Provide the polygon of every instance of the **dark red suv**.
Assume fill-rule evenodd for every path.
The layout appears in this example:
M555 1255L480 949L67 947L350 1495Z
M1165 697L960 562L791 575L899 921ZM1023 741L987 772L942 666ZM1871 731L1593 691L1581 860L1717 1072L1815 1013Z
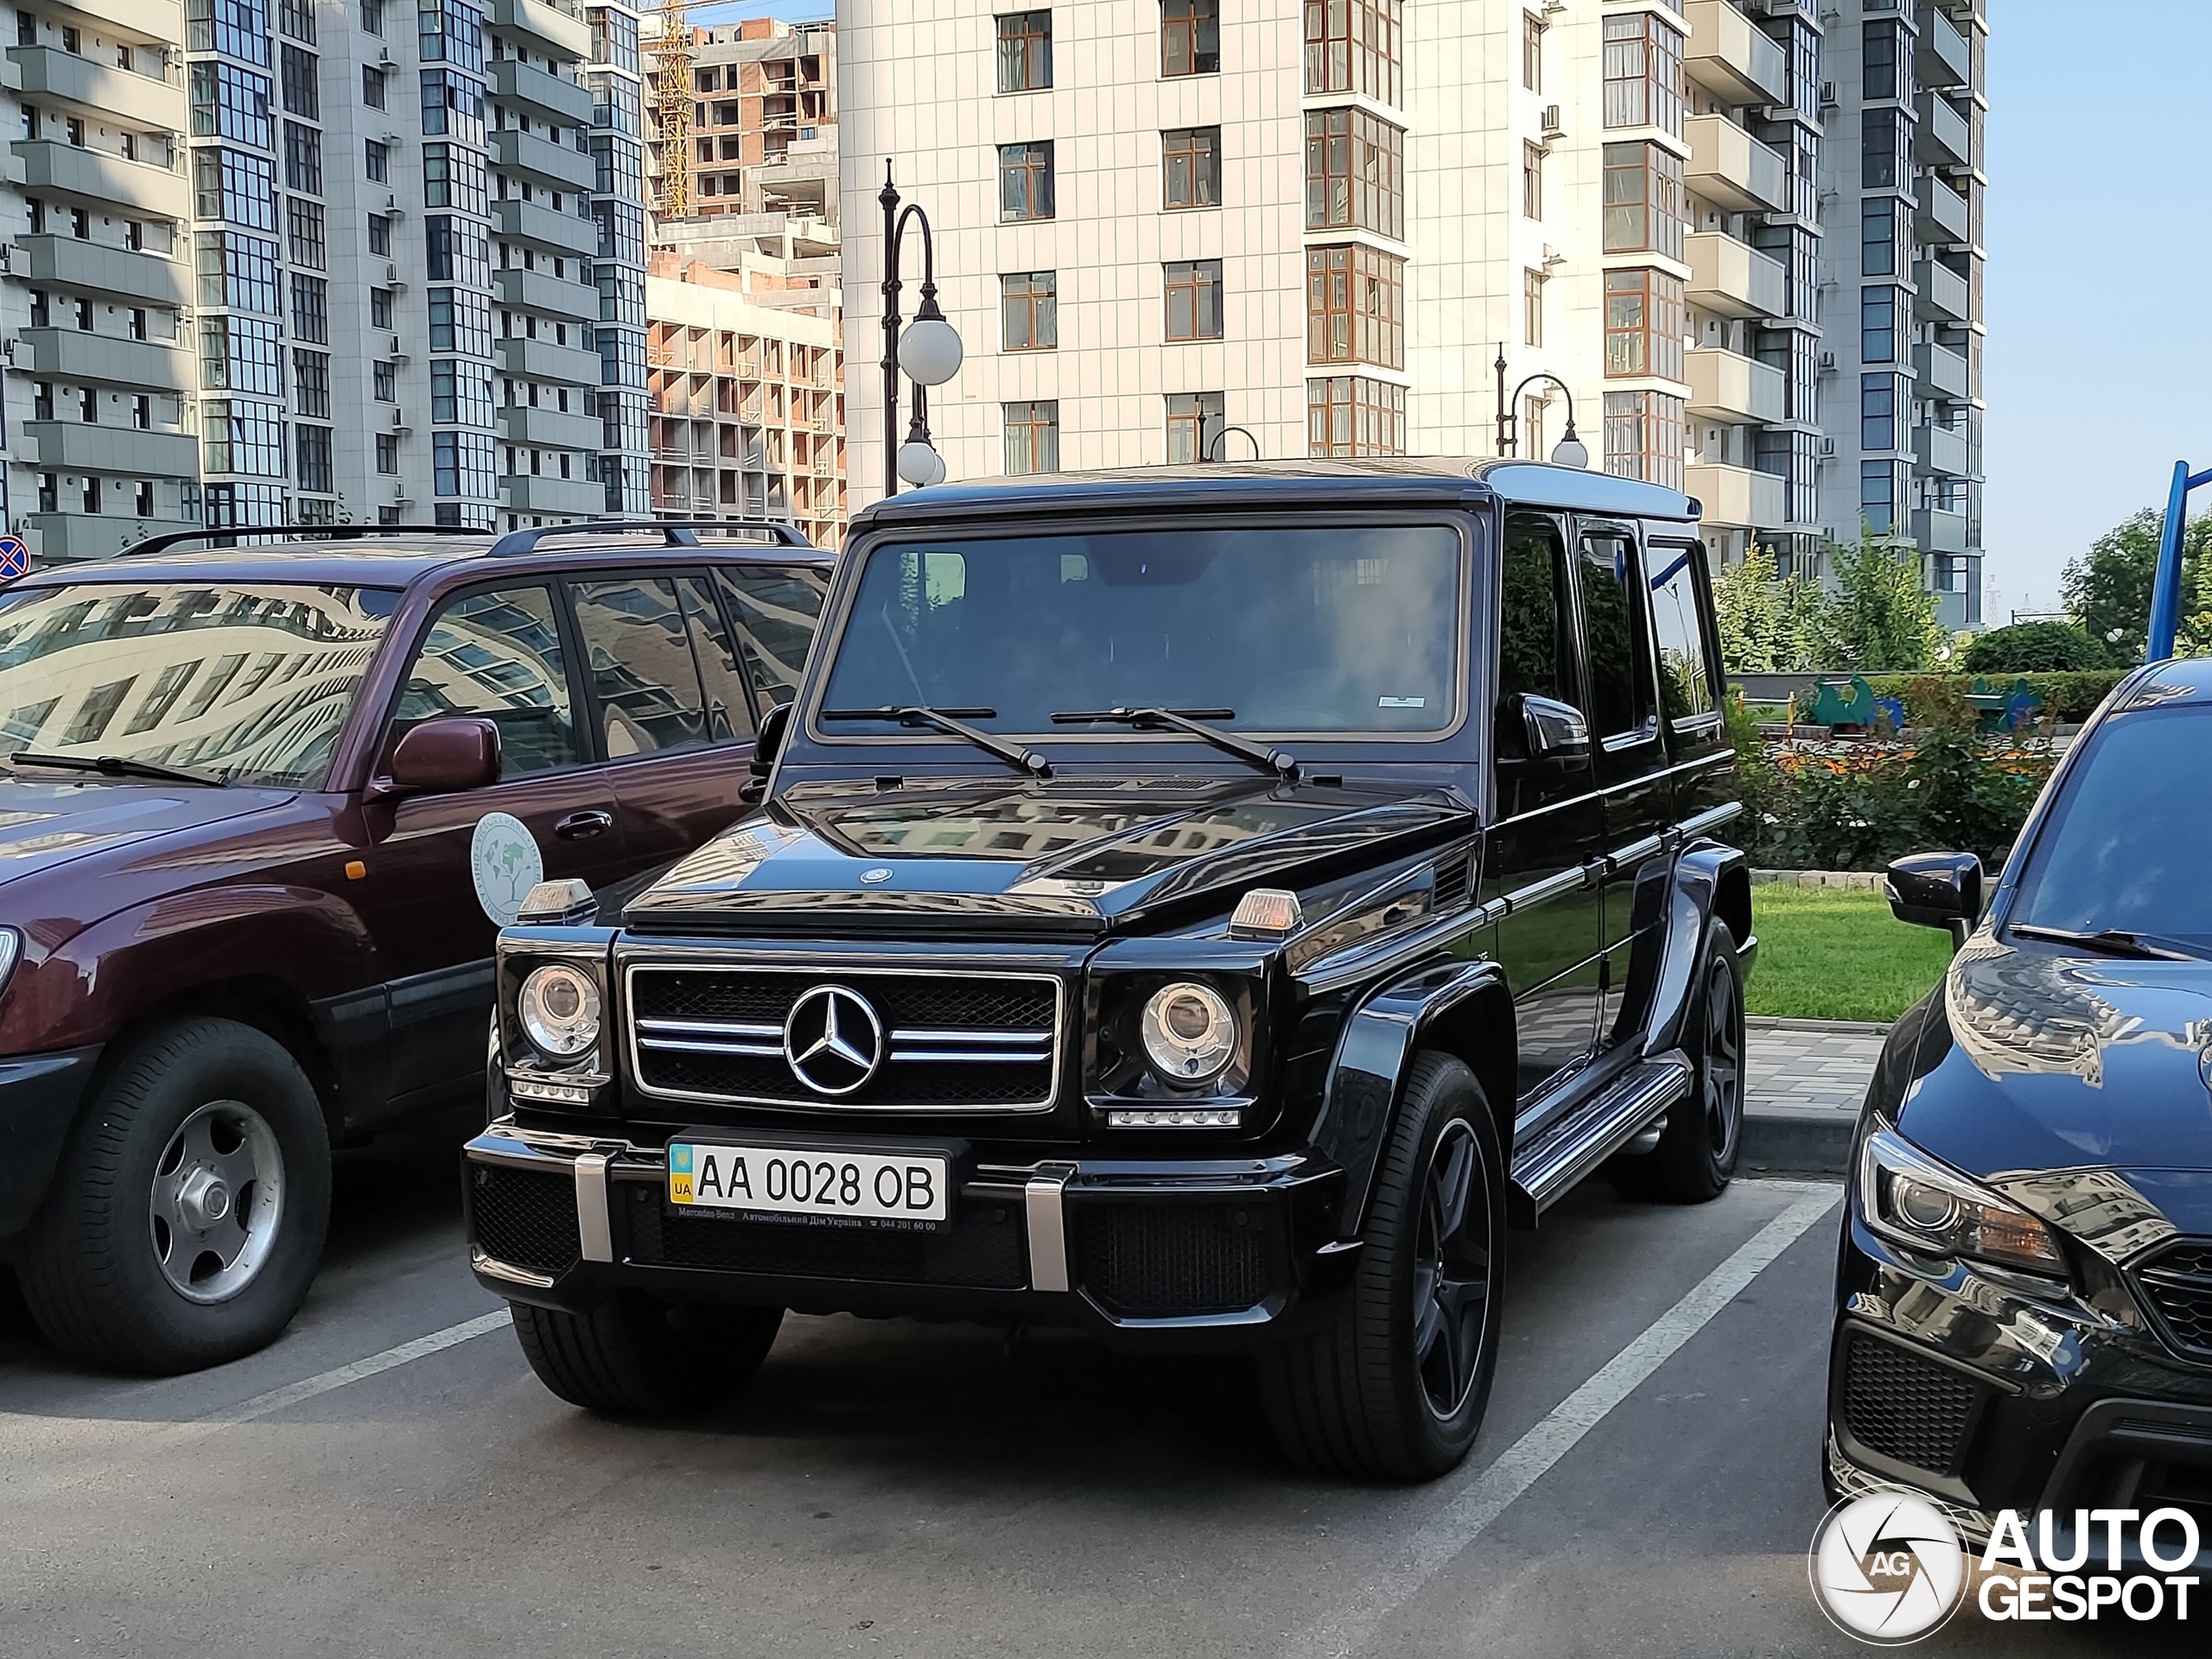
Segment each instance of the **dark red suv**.
M165 537L123 558L35 575L0 593L0 1259L14 1262L33 1316L56 1345L86 1360L148 1370L186 1370L249 1352L281 1332L305 1295L326 1230L332 1144L483 1084L495 935L538 880L581 877L603 894L686 852L738 815L756 728L798 685L831 563L785 525L649 523L491 533L343 529L242 550Z

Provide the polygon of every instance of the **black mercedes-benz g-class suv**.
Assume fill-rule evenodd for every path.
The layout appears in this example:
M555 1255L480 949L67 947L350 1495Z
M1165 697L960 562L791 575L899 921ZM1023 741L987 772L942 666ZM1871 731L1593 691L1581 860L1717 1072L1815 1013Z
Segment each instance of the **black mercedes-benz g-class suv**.
M1709 837L1738 811L1695 502L1655 485L1530 463L1395 461L1211 466L933 487L860 514L796 703L763 723L766 799L601 925L582 883L546 883L499 943L497 1082L508 1109L466 1149L472 1255L480 1282L507 1299L532 1366L564 1399L618 1414L690 1408L747 1382L789 1309L1072 1324L1128 1346L1253 1351L1274 1428L1294 1458L1347 1473L1427 1478L1464 1456L1484 1414L1498 1340L1506 1236L1607 1160L1631 1189L1683 1201L1715 1196L1733 1173L1742 1110L1742 978L1753 949L1742 855Z

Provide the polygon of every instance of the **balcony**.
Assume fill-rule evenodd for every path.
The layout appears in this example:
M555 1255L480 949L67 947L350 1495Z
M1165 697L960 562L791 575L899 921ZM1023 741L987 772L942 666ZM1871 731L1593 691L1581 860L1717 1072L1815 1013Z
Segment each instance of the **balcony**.
M1725 232L1707 232L1688 236L1686 251L1692 274L1686 295L1690 302L1719 315L1739 318L1783 315L1786 309L1786 276L1782 264Z
M602 361L597 353L546 341L517 336L495 341L493 357L503 372L547 381L596 387L601 379Z
M516 175L550 189L589 194L597 179L594 158L566 143L556 144L543 137L507 128L489 135L492 164L499 170Z
M489 64L492 93L497 100L520 106L535 118L561 127L589 126L594 103L588 88L514 59L502 58Z
M137 517L122 513L95 515L33 512L23 521L35 539L35 552L43 564L114 557L124 546L148 536L196 531L202 527L196 523Z
M1915 265L1914 276L1918 290L1915 314L1923 320L1961 323L1972 321L1968 279L1940 262L1930 258Z
M606 486L582 478L562 479L556 477L517 474L500 480L503 508L512 512L594 518L605 512Z
M1924 241L1965 245L1972 241L1968 206L1963 195L1931 174L1921 180L1916 221L1916 233Z
M1968 449L1965 429L1933 425L1916 426L1913 431L1915 466L1916 472L1957 477L1968 477Z
M494 296L505 306L528 309L558 317L582 321L597 318L599 297L595 286L556 276L549 270L510 267L493 272Z
M182 86L54 48L18 46L9 49L8 57L18 68L23 93L41 95L74 110L99 117L126 116L139 130L157 130L173 133L183 131L188 104Z
M30 283L59 285L77 291L169 307L183 305L188 294L188 269L181 261L52 234L24 235L16 238L15 273Z
M534 54L565 62L582 61L590 55L589 28L582 22L539 0L493 0L489 10L489 21L494 31L519 42Z
M1933 87L1964 86L1971 81L1971 49L1963 35L1942 11L1930 9L1921 16L1916 74L1921 86Z
M599 245L598 220L566 212L556 213L548 207L512 198L490 204L494 232L512 241L561 255L586 258L596 253Z
M193 363L187 353L168 343L140 341L71 329L34 327L22 329L16 336L30 359L27 370L19 354L16 367L37 378L130 388L138 391L183 391L194 385Z
M1916 509L1911 515L1912 535L1922 552L1958 554L1967 551L1967 515L1963 512L1932 508Z
M1729 423L1771 423L1784 419L1786 408L1786 378L1782 371L1732 351L1713 347L1697 347L1687 352L1688 413L1700 419Z
M191 212L190 189L183 174L98 150L45 139L16 141L13 152L23 168L22 186L28 191L65 197L107 208L122 207L150 216L183 219Z
M1728 105L1778 105L1789 102L1788 64L1782 48L1754 25L1732 0L1690 0L1686 9L1691 32L1682 67L1690 79Z
M1705 525L1719 528L1771 529L1783 524L1787 511L1787 486L1783 477L1741 467L1721 464L1694 464L1686 469L1686 491L1701 503Z
M1721 115L1690 118L1685 124L1693 154L1684 173L1688 190L1716 205L1737 212L1783 211L1789 206L1789 185L1787 166L1779 154Z
M1916 158L1923 164L1967 166L1973 165L1972 136L1967 121L1942 93L1923 92L1918 105L1919 118Z
M1963 401L1968 397L1968 370L1966 358L1942 346L1932 343L1922 343L1914 346L1913 359L1921 397L1934 395L1951 401Z
M602 445L604 432L600 418L553 409L518 404L503 407L498 412L498 428L504 442L537 448L574 450L597 450Z
M184 37L183 8L181 0L101 0L95 5L89 0L62 0L53 10L83 24L95 25L110 39L118 35L130 36L137 44L175 48Z
M35 449L34 464L42 468L119 474L137 478L198 478L200 461L197 439L190 435L75 422L31 421L22 429Z

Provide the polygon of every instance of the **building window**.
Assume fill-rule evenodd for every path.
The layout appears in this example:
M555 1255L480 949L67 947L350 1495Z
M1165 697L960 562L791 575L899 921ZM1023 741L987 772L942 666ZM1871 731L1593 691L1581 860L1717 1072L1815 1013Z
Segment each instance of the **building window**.
M1524 274L1524 344L1531 347L1541 347L1544 342L1544 289L1546 278L1541 270L1527 270Z
M1186 464L1214 459L1209 448L1223 431L1225 423L1225 394L1219 391L1171 394L1166 397L1166 450L1168 464Z
M200 322L201 388L235 391L272 396L282 396L280 327L277 323L236 316L201 316Z
M386 109L386 74L381 68L365 65L362 68L362 101L365 106L381 111Z
M194 137L223 137L264 149L274 148L270 78L220 62L197 62L189 67L190 124Z
M1011 476L1052 473L1059 470L1058 403L1055 400L1008 403L1002 406L1004 471Z
M1361 109L1307 111L1305 117L1306 158L1306 228L1357 227L1396 239L1403 238L1403 131Z
M1545 152L1541 147L1533 143L1524 143L1522 176L1522 209L1524 218L1539 221L1543 216L1543 168Z
M312 0L278 0L278 19L280 31L288 37L312 45L317 39Z
M1012 273L1001 276L1002 348L1007 351L1050 350L1057 347L1057 293L1055 271Z
M1308 248L1308 364L1363 362L1395 369L1403 367L1403 260L1360 245Z
M1912 126L1902 109L1878 107L1864 110L1861 116L1862 136L1861 183L1867 189L1902 188L1910 175Z
M1222 297L1223 263L1218 260L1171 262L1164 266L1166 316L1165 338L1172 343L1224 338Z
M398 439L395 434L379 433L375 435L374 448L376 469L379 474L395 474L399 471L398 458Z
M294 424L294 449L297 483L302 490L327 493L333 491L332 428L302 423Z
M1897 275L1897 253L1900 244L1900 204L1891 197L1866 198L1862 204L1862 275L1869 276L1893 276Z
M1605 17L1603 125L1609 129L1651 125L1678 137L1683 133L1683 34L1653 13L1634 13Z
M435 143L423 145L423 164L426 205L435 207L453 207L480 216L487 212L487 178L483 154L461 145Z
M1603 249L1606 252L1654 251L1676 260L1682 258L1687 226L1682 160L1656 144L1625 143L1604 145Z
M1218 207L1221 201L1220 130L1218 127L1169 130L1161 134L1163 162L1163 207L1168 210Z
M434 495L443 497L490 498L493 493L495 445L490 434L438 430L432 435Z
M1542 63L1542 42L1548 29L1544 18L1532 13L1524 13L1521 44L1521 73L1523 88L1532 92L1541 92L1543 86Z
M359 17L362 29L371 35L380 36L384 34L385 0L359 0Z
M1886 100L1910 101L1913 96L1911 61L1902 21L1869 21L1862 24L1862 86L1864 99L1870 101Z
M1910 383L1891 373L1868 373L1861 376L1859 448L1863 451L1888 451L1902 448L1900 418L1910 411Z
M290 262L317 271L326 268L326 212L321 204L291 196L287 201L287 223Z
M275 164L271 160L226 147L197 149L193 156L196 216L207 219L221 219L243 227L272 233L276 230Z
M1332 458L1351 458L1367 455L1397 455L1406 454L1406 389L1359 376L1339 376L1307 380L1309 456Z
M1652 391L1605 392L1604 404L1605 471L1613 475L1637 479L1679 490L1684 486L1684 454L1687 439L1683 398Z
M999 216L1001 223L1049 219L1055 216L1053 145L1051 140L999 146Z
M1052 86L1051 10L1033 10L1004 15L997 17L997 92L1004 93L1047 89Z
M390 217L383 215L369 215L367 224L369 250L372 256L390 257L391 251Z
M455 352L480 358L489 357L491 349L491 314L488 296L449 288L434 288L428 291L430 344L434 351Z
M321 196L323 190L320 130L296 122L288 121L284 124L285 181L288 188Z
M200 409L204 468L207 472L283 479L285 475L282 410L273 405L218 399L204 402Z
M1304 91L1309 94L1344 92L1360 92L1389 105L1398 105L1401 100L1401 59L1403 0L1304 0Z
M276 243L238 232L198 232L196 240L199 302L203 306L248 311L271 316L281 315Z
M1897 503L1897 470L1895 463L1886 461L1862 461L1860 467L1860 512L1866 529L1874 535L1888 535L1894 526Z
M389 175L388 160L389 149L387 145L378 141L370 140L365 143L365 169L366 176L372 182L388 182Z
M377 360L372 362L372 396L375 401L387 404L396 402L396 365L389 361Z
M1860 359L1866 364L1891 363L1897 360L1896 334L1897 289L1885 286L1862 289Z
M295 402L298 414L315 419L331 419L329 358L325 353L296 349L293 353Z
M293 334L298 340L318 344L327 343L328 335L327 285L325 279L295 271L290 276Z
M1219 0L1161 0L1161 75L1169 78L1217 73L1220 67L1219 37Z
M370 321L373 328L388 329L393 327L393 292L389 289L372 288L369 294Z
M320 120L317 55L286 43L282 48L280 77L283 105L288 112L315 120Z
M1605 271L1605 373L1608 378L1649 376L1678 381L1683 378L1682 335L1684 322L1683 285L1680 279L1655 269Z

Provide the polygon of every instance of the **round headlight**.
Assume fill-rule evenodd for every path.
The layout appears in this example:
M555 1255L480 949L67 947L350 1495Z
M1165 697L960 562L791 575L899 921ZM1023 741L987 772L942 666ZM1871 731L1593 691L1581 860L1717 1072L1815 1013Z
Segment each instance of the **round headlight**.
M518 997L518 1013L523 1029L531 1044L549 1057L567 1059L582 1055L592 1047L600 1035L601 997L589 974L575 967L558 963L537 968L523 981Z
M1199 983L1179 982L1163 987L1147 1000L1141 1014L1141 1041L1152 1065L1164 1080L1185 1085L1204 1083L1218 1075L1228 1065L1236 1047L1236 1020L1227 1001L1212 988Z
M1931 1232L1941 1231L1957 1217L1958 1205L1955 1197L1937 1187L1903 1178L1897 1179L1892 1192L1898 1217L1915 1227Z

